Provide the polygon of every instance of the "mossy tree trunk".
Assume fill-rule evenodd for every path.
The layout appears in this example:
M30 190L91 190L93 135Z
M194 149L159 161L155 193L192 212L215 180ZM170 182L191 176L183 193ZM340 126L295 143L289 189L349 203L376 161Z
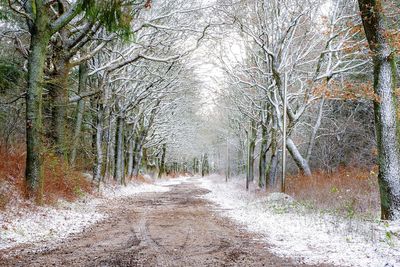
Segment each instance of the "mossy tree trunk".
M278 128L277 119L274 113L271 117L272 122L271 135L271 143L270 148L271 154L269 163L266 171L268 176L266 183L266 188L270 187L274 187L276 184L277 171L279 155L278 154L278 142L277 138ZM273 112L272 107L269 112Z
M46 56L46 49L51 36L48 26L48 19L46 15L46 12L38 8L36 12L36 18L34 23L30 24L29 30L31 35L30 51L28 59L28 74L27 81L26 104L26 143L27 147L26 162L26 171L25 171L27 187L30 194L40 193L39 185L43 185L43 175L42 171L43 159L43 144L42 140L43 134L42 111L43 78L44 64Z
M50 143L56 155L67 159L66 131L66 124L68 101L68 79L70 71L68 64L68 60L63 53L63 51L56 50L55 53L54 67L55 69L51 75L47 85L49 91L50 101L50 126L48 129L48 135Z
M378 180L380 189L381 207L381 219L400 219L400 172L399 121L396 94L397 85L396 84L396 67L395 50L390 46L386 23L381 0L358 0L365 33L372 53L374 68L374 91L377 97L374 103L375 122L377 143L378 147L378 157L379 169Z
M133 174L134 158L134 150L135 146L134 145L134 136L135 126L131 126L131 129L129 133L128 155L127 174L128 178L131 179Z
M197 157L196 156L193 160L193 172L194 174L198 174L199 172L199 161Z
M116 136L114 160L115 160L114 167L115 165L114 172L114 179L120 183L122 184L125 182L124 175L124 146L125 148L124 141L124 128L125 123L124 116L118 116L117 118L116 125L116 129L115 136Z
M249 186L249 182L254 180L254 160L255 144L257 133L256 124L254 120L250 121L250 125L248 133L248 144L247 163L247 177L246 188L247 190Z
M142 163L143 153L143 147L145 140L146 136L146 132L144 124L144 118L142 118L139 128L135 144L134 162L134 166L133 175L137 177L138 176L140 172L140 168Z
M26 146L27 151L25 177L28 191L31 195L39 190L39 199L41 195L40 192L43 185L43 176L42 172L43 162L43 129L42 108L43 104L42 97L44 84L43 79L47 48L52 35L58 32L82 11L82 1L80 0L74 2L65 14L53 21L49 16L49 6L47 1L39 0L33 1L25 1L23 7L25 13L21 12L26 18L30 35L30 46L28 58L28 68L26 98Z
M85 103L84 99L80 99L77 104L76 111L76 117L75 126L72 145L70 158L70 162L73 167L75 164L77 149L81 135L82 124L83 120L83 116L85 107ZM79 67L79 76L78 89L78 93L83 93L86 91L87 83L88 72L88 68L86 63L82 63Z
M141 164L143 167L143 168L147 173L149 165L148 153L148 149L145 147L143 147L142 150L142 156L143 154Z
M260 112L261 118L261 143L260 148L259 169L259 186L260 188L265 187L268 185L267 180L267 173L268 169L267 154L269 150L268 141L268 137L269 132L267 127L270 123L270 119L271 117L268 113L268 109L266 104L264 104L264 110Z
M95 157L93 174L94 180L100 183L102 181L103 177L102 172L104 171L102 170L103 164L103 148L102 144L103 134L103 123L102 125L103 117L103 111L104 113L103 105L100 99L96 99L97 104L96 102L97 108L96 106L95 123Z
M102 130L104 130L104 140L106 140L106 145L105 143L106 148L105 165L105 177L107 178L112 177L115 171L115 161L114 161L116 154L116 140L117 134L116 136L117 129L116 120L112 119L113 114L111 112L110 108L106 107L105 106L104 111L106 120L108 120L108 125L109 126Z
M266 182L267 161L268 143L268 139L267 141L268 135L268 129L264 126L262 124L261 129L262 133L261 136L262 140L261 141L260 151L259 166L259 179L258 183L260 188L264 187Z
M158 178L162 178L163 174L164 176L165 170L165 166L166 150L166 146L165 142L162 146L162 151L159 169Z
M203 177L209 174L209 167L208 154L206 153L202 156L201 173L202 177Z

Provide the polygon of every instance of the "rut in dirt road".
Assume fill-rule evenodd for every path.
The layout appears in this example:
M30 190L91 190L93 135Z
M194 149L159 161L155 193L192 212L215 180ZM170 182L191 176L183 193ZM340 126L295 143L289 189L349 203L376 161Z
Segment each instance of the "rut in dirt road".
M193 178L190 182L171 186L171 191L164 193L149 193L138 196L112 201L103 209L111 214L109 219L97 225L90 230L66 241L54 248L37 253L11 251L19 257L8 258L2 263L6 266L301 266L306 266L291 259L281 258L269 253L264 243L255 241L255 236L243 230L238 230L238 226L215 214L210 208L211 204L200 197L208 192L196 186Z

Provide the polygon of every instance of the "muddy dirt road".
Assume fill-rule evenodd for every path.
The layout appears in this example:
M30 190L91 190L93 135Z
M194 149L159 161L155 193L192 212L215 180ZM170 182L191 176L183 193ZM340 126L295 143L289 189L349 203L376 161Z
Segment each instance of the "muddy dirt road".
M265 243L257 242L255 236L247 232L228 220L220 217L214 212L212 204L200 197L208 192L196 186L196 181L171 186L171 191L164 193L148 193L133 197L111 201L102 207L103 211L111 214L110 218L94 226L90 229L67 240L53 248L34 253L26 249L22 251L13 250L8 252L17 256L3 258L1 266L172 266L306 266L289 259L280 258L268 252Z

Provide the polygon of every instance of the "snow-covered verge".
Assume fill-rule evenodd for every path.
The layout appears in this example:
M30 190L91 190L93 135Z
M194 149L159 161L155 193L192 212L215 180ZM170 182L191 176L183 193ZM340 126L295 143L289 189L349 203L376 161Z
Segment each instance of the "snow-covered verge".
M62 202L56 207L49 206L47 207L38 207L33 210L30 208L20 208L16 211L4 213L0 216L0 250L13 247L20 244L37 243L44 243L42 242L64 239L72 234L81 232L87 227L107 217L97 211L97 204L101 201L94 199L86 202L82 201L71 203Z
M139 184L131 183L125 186L116 186L112 187L108 186L102 189L102 194L107 198L113 199L114 198L129 197L135 195L135 194L153 192L165 192L169 191L169 188L161 185L151 184Z
M106 218L107 214L102 213L98 208L111 199L130 197L143 193L158 192L166 192L170 190L169 185L176 185L182 183L187 177L168 180L160 180L153 183L130 183L126 186L114 185L107 185L102 187L98 196L89 195L74 202L70 202L60 201L56 206L31 207L34 205L28 205L28 208L21 205L9 208L4 212L0 212L0 250L14 247L18 245L27 244L44 245L50 242L53 243L66 238L72 234L78 233L83 231L92 225Z
M216 176L211 176L201 180L201 186L211 191L204 197L222 207L221 214L230 218L243 225L246 229L264 236L267 243L272 246L270 250L279 255L293 258L301 262L311 264L326 263L343 266L386 266L400 266L400 221L388 223L352 220L309 211L288 196L276 193L265 196L257 196L253 193L246 192L237 180L229 183L224 183L224 178Z

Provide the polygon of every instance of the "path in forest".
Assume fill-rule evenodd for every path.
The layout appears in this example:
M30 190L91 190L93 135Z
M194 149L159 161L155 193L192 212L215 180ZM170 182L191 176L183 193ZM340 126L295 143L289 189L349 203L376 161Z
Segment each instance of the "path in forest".
M208 192L196 186L196 179L191 179L182 184L170 186L171 190L165 193L147 193L124 199L112 200L102 207L103 211L111 214L108 219L92 227L87 231L70 238L53 248L34 253L26 249L22 251L11 250L7 252L17 256L3 258L0 266L166 266L306 266L291 259L280 258L270 253L263 242L257 241L257 236L247 232L228 220L219 216L213 209L217 207L200 197Z

